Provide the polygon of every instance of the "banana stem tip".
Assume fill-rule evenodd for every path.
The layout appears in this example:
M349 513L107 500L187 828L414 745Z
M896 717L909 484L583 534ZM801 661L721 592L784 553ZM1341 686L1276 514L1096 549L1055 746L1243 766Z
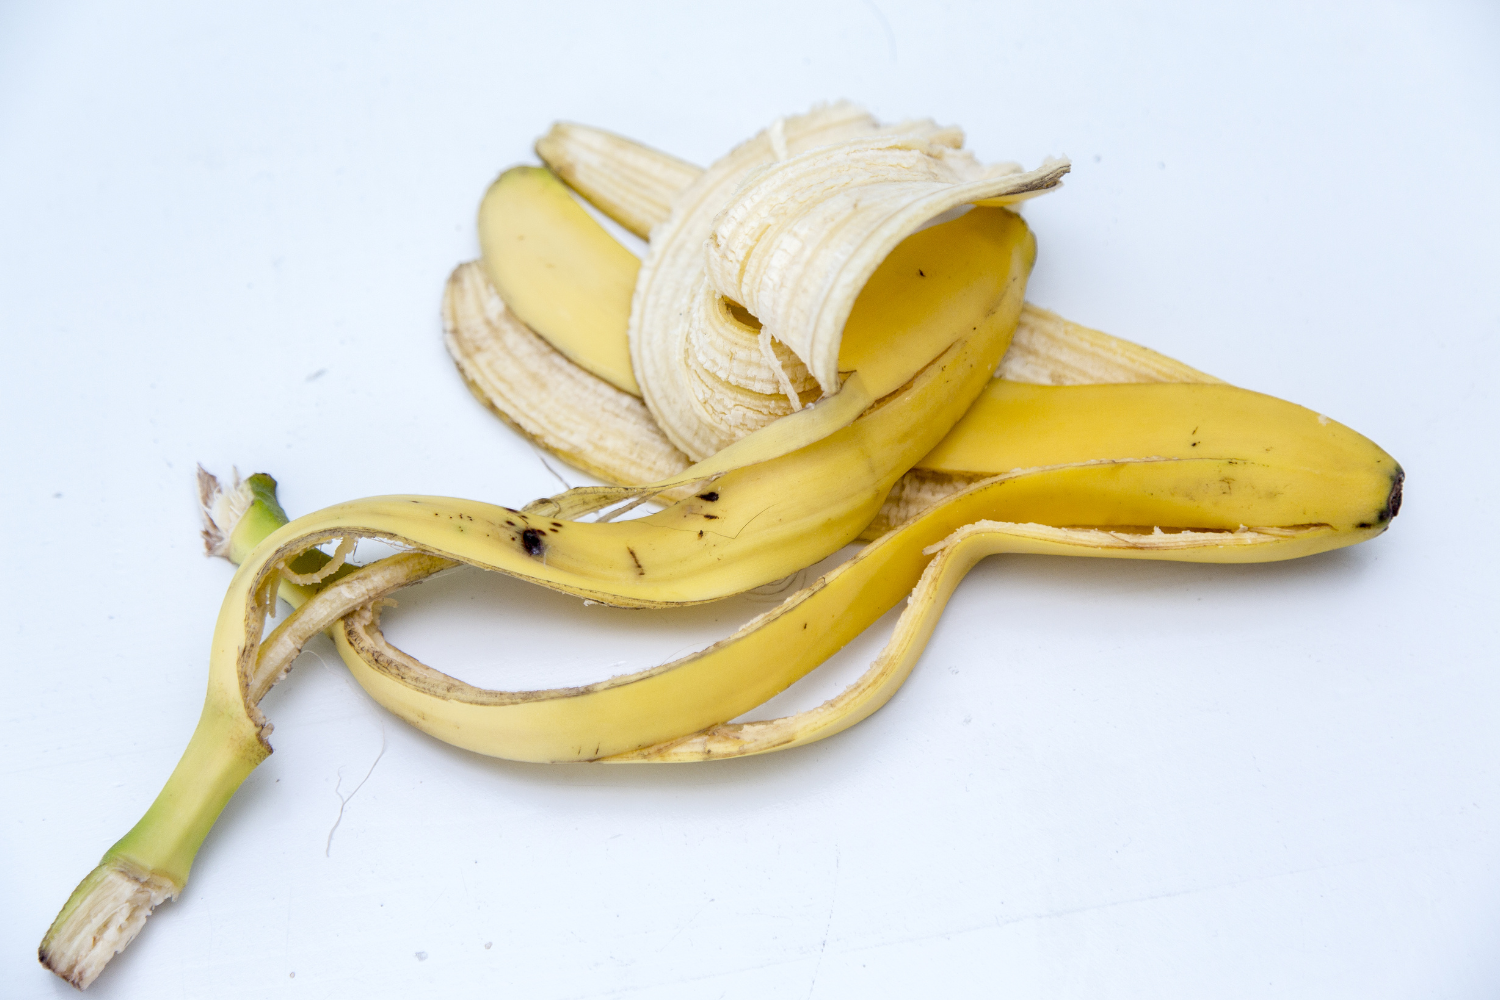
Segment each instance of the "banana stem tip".
M142 869L120 858L107 858L79 884L42 941L38 951L38 958L43 965L78 989L87 989L114 955L125 949L138 933L155 907L165 900L176 897L180 887L160 875Z

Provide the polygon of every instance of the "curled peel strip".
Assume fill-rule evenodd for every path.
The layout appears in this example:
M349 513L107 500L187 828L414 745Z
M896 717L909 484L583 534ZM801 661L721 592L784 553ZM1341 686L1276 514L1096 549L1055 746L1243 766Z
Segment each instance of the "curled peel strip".
M928 221L956 207L979 201L998 206L1033 197L1057 186L1070 165L1054 159L1027 173L983 171L971 158L921 137L899 135L849 141L814 150L764 169L752 177L716 220L705 247L706 280L718 294L740 304L759 320L764 331L791 348L826 394L839 387L839 352L844 326L860 293L881 262L903 240Z
M853 105L839 104L782 119L704 171L674 199L671 215L652 230L650 248L639 273L629 327L631 362L644 399L662 432L691 459L699 461L794 410L772 365L747 338L742 350L714 351L703 346L724 337L724 301L745 308L753 334L765 329L804 365L824 395L839 389L838 351L841 329L865 280L899 241L951 207L977 201L1013 202L1055 186L1068 165L1058 162L1028 176L1009 163L986 169L961 150L962 132L924 120L884 126ZM772 272L789 282L789 298L779 299L768 290ZM800 374L778 357L797 391ZM793 330L809 317L817 322L817 332ZM812 196L784 197L805 184Z

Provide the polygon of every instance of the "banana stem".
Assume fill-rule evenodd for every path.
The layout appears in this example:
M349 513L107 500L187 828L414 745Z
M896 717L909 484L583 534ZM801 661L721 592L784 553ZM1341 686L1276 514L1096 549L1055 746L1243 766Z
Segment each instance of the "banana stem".
M140 821L105 854L105 862L118 858L169 880L178 890L186 883L194 857L208 832L235 791L270 751L243 715L235 719L213 703L206 703L198 724L180 760L160 793Z
M182 757L153 804L139 822L105 854L99 865L78 885L49 930L37 952L42 963L77 988L86 988L114 955L129 945L157 903L177 896L185 884L196 852L232 795L270 751L243 718L236 720L208 703Z
M197 852L228 800L271 750L264 738L271 730L256 706L267 691L284 676L306 641L351 612L409 584L455 565L453 561L421 552L401 553L360 568L341 562L353 546L353 536L346 536L333 558L313 548L276 564L260 563L250 587L258 592L265 573L276 575L279 595L296 608L264 642L259 640L265 609L254 596L244 641L256 643L255 656L235 670L211 669L209 689L197 728L172 775L142 819L106 853L98 866L79 884L42 941L38 954L43 964L76 987L87 988L113 956L130 944L156 905L181 893ZM289 521L275 497L275 480L259 474L225 493L208 473L200 473L200 487L207 523L204 536L210 552L237 562L254 561L259 545ZM215 649L214 660L223 665L224 649ZM285 570L303 582L288 581Z
M188 747L155 801L133 828L107 851L99 864L76 888L38 947L40 962L77 988L87 988L111 958L132 941L157 903L177 896L186 883L195 855L231 796L270 751L244 712L235 717L214 703L210 695Z
M137 934L156 905L179 894L186 882L196 853L228 801L252 771L271 752L245 703L226 704L211 684L200 719L182 757L156 799L138 823L106 852L99 865L78 885L48 931L37 951L42 964L79 989L87 988L113 956L124 949ZM259 473L222 495L215 480L205 474L199 479L208 527L203 534L211 552L238 562L289 519L277 501L275 479ZM326 586L349 575L352 568L344 567L319 584L301 585L281 581L279 595L299 608ZM291 570L313 574L327 564L330 557L314 549L291 561Z

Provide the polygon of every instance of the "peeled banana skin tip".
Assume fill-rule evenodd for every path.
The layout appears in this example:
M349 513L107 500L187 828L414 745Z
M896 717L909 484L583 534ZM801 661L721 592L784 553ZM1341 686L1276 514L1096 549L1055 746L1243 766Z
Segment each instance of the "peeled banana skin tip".
M1403 486L1405 477L1404 470L1398 465L1393 476L1393 481L1385 509L1381 512L1380 519L1384 523L1395 518L1399 513L1401 508L1403 495Z
M1362 528L1372 528L1377 524L1386 525L1399 514L1402 503L1405 472L1398 464L1392 474L1392 483L1385 504L1377 514L1374 522L1367 521L1358 523L1355 527Z

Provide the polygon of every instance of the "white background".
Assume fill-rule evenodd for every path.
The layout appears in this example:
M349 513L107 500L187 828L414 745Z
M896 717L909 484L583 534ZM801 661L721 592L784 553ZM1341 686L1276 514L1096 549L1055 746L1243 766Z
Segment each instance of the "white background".
M11 3L0 6L0 397L5 570L0 576L0 994L58 998L70 990L35 964L34 946L75 883L152 800L198 718L211 625L232 568L199 554L193 464L274 473L292 515L356 496L415 491L517 504L559 488L528 447L469 397L442 349L436 308L447 271L476 254L474 212L485 185L558 117L602 125L704 164L779 115L847 96L889 119L925 114L962 125L984 159L1074 158L1066 187L1027 210L1041 245L1030 299L1249 387L1307 404L1372 436L1407 468L1406 509L1384 538L1295 564L1225 568L1017 558L989 560L965 582L910 682L884 711L835 740L769 758L670 768L517 765L460 752L409 729L362 695L321 638L266 703L276 752L245 784L202 849L190 884L92 988L97 997L307 997L1493 997L1500 993L1500 690L1494 650L1494 543L1500 14L1486 3L1179 6L930 3L616 4ZM614 611L464 573L417 590L390 619L393 639L439 667L491 686L606 676L724 634L764 602L657 615ZM369 772L329 843L341 800Z

